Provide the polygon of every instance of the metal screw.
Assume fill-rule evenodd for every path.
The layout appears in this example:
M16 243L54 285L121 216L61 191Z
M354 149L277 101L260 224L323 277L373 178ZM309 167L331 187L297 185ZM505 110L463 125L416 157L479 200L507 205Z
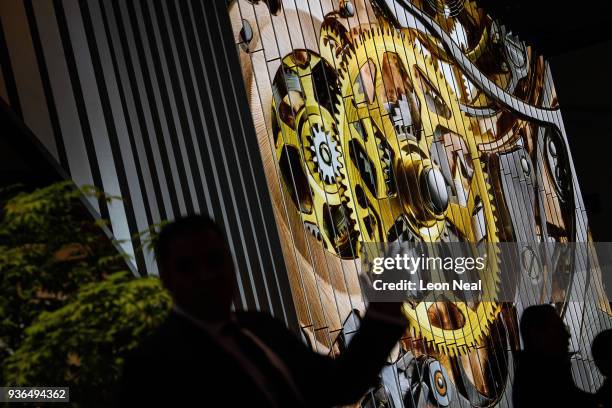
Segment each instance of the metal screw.
M241 42L240 44L243 51L248 52L248 46L251 41L252 41L253 37L253 32L252 28L250 24L247 20L242 20L243 25L240 31L240 38Z
M340 13L341 17L347 18L349 17L353 17L355 12L354 7L351 1L349 0L345 0L340 6Z
M557 152L555 142L554 144L553 140L549 140L548 144L548 148L551 156L555 157L557 156Z
M521 158L521 166L523 170L525 175L530 175L531 169L530 163L529 163L528 159L524 156L522 157Z

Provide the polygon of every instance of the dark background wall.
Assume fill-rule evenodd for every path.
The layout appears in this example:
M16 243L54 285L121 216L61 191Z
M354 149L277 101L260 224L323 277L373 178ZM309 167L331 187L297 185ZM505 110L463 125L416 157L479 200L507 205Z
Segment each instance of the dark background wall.
M547 58L551 67L574 162L594 239L598 241L612 241L612 190L609 186L611 182L612 132L612 31L611 26L612 2L601 0L593 0L586 2L562 2L550 0L479 0L479 4Z
M551 67L555 80L575 167L589 218L589 222L595 241L612 241L612 146L612 40L607 40L550 57Z
M277 235L262 167L224 2L196 1L50 0L1 0L0 8L0 96L18 120L22 120L48 153L48 157L78 184L92 184L124 199L114 204L91 202L94 215L110 218L112 231L126 253L135 255L134 262L141 274L157 273L153 255L140 256L134 249L140 243L129 240L133 234L163 220L193 213L209 213L222 225L234 254L240 281L239 307L269 310L293 326L296 320ZM3 129L2 139L9 147L17 140L25 140L24 134ZM33 173L19 168L20 160L15 160L14 173L0 167L6 181L19 172L30 177Z

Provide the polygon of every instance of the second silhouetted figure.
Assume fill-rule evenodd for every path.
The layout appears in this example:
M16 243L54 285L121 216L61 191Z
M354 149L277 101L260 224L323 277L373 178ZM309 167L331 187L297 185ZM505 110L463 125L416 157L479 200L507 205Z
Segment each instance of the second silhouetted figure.
M539 407L595 407L594 399L592 395L581 390L575 385L572 376L569 349L569 342L570 336L561 318L552 305L538 305L525 308L520 323L520 329L523 340L524 348L517 356L512 398L514 406L522 408Z

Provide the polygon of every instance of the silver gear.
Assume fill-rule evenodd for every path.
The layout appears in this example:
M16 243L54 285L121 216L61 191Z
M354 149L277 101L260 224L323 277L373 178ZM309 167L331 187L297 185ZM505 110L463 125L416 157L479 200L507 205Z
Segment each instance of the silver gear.
M317 240L322 241L322 236L318 226L316 224L306 221L305 220L304 225L307 231L313 235Z
M392 108L392 119L395 125L405 126L407 128L412 126L413 124L412 116L410 110L410 106L408 101L405 95L402 95L400 99L397 102Z
M339 160L340 154L337 142L333 138L330 133L329 133L315 125L311 128L312 136L312 141L310 147L312 154L312 159L318 169L319 175L322 181L328 184L333 184L341 174L340 169L342 165Z

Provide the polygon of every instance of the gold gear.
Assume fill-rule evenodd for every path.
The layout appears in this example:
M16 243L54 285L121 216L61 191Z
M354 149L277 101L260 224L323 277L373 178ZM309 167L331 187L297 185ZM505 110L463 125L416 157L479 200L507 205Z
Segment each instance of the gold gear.
M325 17L321 26L319 40L319 48L322 58L326 60L334 67L338 67L343 56L352 46L352 39L349 32L343 24L338 19L333 12Z
M336 125L332 110L336 89L336 73L327 62L314 52L307 50L296 50L282 59L282 64L273 82L272 127L275 143L276 155L285 189L298 208L305 228L321 242L327 250L343 258L353 258L356 251L356 232L350 222L341 192L343 185L339 182L342 175L343 159L340 151ZM326 89L322 89L320 83L332 84Z
M363 242L389 242L390 231L399 219L406 219L413 234L426 243L448 239L448 232L456 232L461 241L496 243L498 238L490 185L479 154L469 118L461 112L458 101L434 61L417 51L412 40L389 27L372 25L354 34L351 49L343 57L339 72L340 91L335 115L344 161L340 181L344 187L341 191L349 208L353 225ZM416 337L424 339L440 351L452 355L464 352L473 347L488 333L490 324L499 314L500 308L497 303L485 301L470 305L463 302L423 302L403 305L409 321L410 332ZM432 157L434 138L447 138L459 153L454 159L453 186L456 196L451 201L430 198L422 182L432 171L434 180L440 172L439 165ZM489 271L483 280L484 298L494 299L499 283L498 261L489 259ZM461 323L446 327L436 324L436 311L450 307Z

